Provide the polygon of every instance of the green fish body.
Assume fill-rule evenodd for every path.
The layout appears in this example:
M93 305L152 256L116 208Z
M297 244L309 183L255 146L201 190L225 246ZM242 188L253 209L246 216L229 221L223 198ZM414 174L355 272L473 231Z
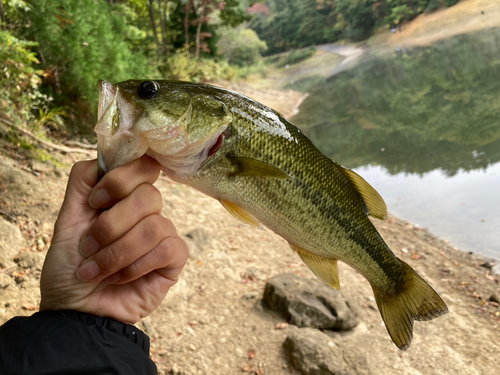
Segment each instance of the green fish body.
M391 251L373 225L368 215L384 220L387 216L385 203L375 190L357 174L324 156L301 131L272 109L234 92L207 85L174 81L127 81L115 85L100 81L99 121L96 127L99 149L99 166L103 172L128 163L145 154L157 159L168 176L179 182L190 186L220 201L231 214L245 223L257 226L263 225L284 238L314 273L328 285L338 289L340 285L336 261L343 261L358 271L370 282L381 314L392 340L402 350L407 349L412 339L413 320L430 320L447 312L447 306L435 291L408 265L397 258Z

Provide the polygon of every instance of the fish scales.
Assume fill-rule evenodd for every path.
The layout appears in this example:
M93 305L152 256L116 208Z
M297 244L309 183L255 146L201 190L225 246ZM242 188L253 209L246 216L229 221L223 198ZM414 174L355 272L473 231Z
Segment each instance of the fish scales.
M157 159L165 173L175 180L190 186L220 201L228 211L243 222L255 225L261 223L284 238L318 277L332 287L339 287L337 260L343 261L357 270L370 282L381 314L391 338L400 349L407 349L412 339L413 320L428 320L448 312L446 305L435 291L409 266L392 253L368 217L369 213L378 218L386 218L386 207L381 196L358 175L324 156L299 130L275 111L237 93L207 85L172 81L144 81L132 80L113 85L106 82L100 82L99 122L96 126L99 150L99 166L103 172L127 163L145 154Z

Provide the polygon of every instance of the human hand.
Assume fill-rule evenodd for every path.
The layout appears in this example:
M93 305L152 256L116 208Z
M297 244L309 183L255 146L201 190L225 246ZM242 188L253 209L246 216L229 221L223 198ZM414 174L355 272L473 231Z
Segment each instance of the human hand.
M161 215L162 201L159 191L152 185L158 177L160 170L159 163L145 156L127 165L113 170L97 182L97 164L95 160L76 163L73 167L69 179L65 198L55 225L54 235L42 270L40 311L70 309L105 317L110 317L126 323L134 323L151 313L161 302L169 290L177 281L180 273L188 258L187 245L177 234L173 223ZM110 208L104 212L100 210Z

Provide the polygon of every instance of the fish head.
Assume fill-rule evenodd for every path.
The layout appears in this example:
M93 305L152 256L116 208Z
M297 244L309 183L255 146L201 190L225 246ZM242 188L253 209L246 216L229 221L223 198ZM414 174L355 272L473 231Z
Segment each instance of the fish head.
M98 163L101 176L108 171L128 163L146 154L158 160L166 169L182 175L190 174L196 171L210 155L211 150L215 144L220 143L220 136L231 121L231 117L224 103L215 96L209 94L208 89L185 82L173 81L161 81L130 80L116 84L103 81L98 81L99 93L98 122L95 128L98 140Z

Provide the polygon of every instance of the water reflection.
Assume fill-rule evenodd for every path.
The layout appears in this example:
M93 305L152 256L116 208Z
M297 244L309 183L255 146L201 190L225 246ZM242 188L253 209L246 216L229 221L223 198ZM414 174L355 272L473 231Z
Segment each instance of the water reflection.
M405 172L421 174L440 168L452 177L459 169L468 170L484 168L500 160L500 29L455 37L432 46L397 54L393 58L370 57L354 68L315 85L311 94L300 107L300 112L292 121L306 132L316 145L330 157L350 167L366 165L382 165L391 173Z
M490 29L485 31L455 37L428 47L422 47L403 52L395 52L391 57L369 56L355 67L325 81L310 79L295 83L297 88L306 88L310 95L301 106L299 114L293 120L327 156L350 168L360 168L359 172L379 190L388 204L389 210L404 218L429 228L437 235L448 239L461 248L500 258L500 246L497 233L500 226L500 196L496 187L500 185L500 96L500 29Z

